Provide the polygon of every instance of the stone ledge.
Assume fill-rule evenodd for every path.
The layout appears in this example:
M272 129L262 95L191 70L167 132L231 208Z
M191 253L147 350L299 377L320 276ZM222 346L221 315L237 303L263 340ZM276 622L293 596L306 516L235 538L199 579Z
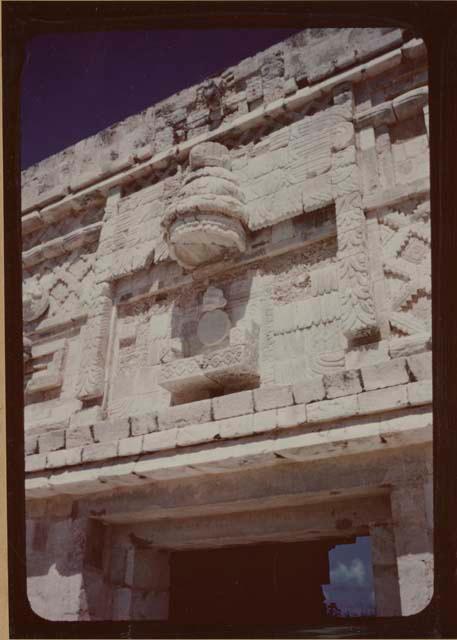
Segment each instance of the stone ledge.
M284 432L271 433L262 438L250 439L241 444L232 442L219 442L203 448L199 447L187 451L179 450L165 454L144 456L136 462L131 460L117 461L94 467L80 466L73 469L56 472L44 472L26 478L26 493L28 498L38 498L56 496L62 494L83 494L99 492L118 487L151 483L156 480L208 473L221 473L280 463L281 459L293 461L304 461L331 458L376 450L380 450L432 442L432 411L417 410L409 414L392 415L387 419L380 421L378 417L371 420L353 418L341 427L307 433L291 434Z
M245 115L241 115L230 122L226 123L215 129L194 137L180 144L158 153L151 158L149 152L135 157L130 156L114 161L111 168L103 168L97 173L75 176L72 187L75 192L68 195L68 186L57 187L55 191L45 192L42 197L24 203L22 210L24 215L39 210L38 214L46 213L46 205L58 202L60 207L74 208L74 201L92 196L99 198L111 188L135 177L136 174L142 174L146 168L162 167L175 158L183 159L187 156L191 148L197 144L211 140L218 140L225 135L238 130L242 131L281 114L285 110L299 109L306 103L318 98L329 92L336 86L349 81L358 82L386 71L401 64L404 45L342 71L325 78L326 74L315 78L315 84L300 89L290 96L262 105ZM411 52L410 48L405 55Z
M171 407L160 430L150 433L128 436L129 421L124 420L113 423L119 425L116 433L128 435L112 441L95 442L89 439L92 432L91 427L85 426L67 431L67 443L74 442L76 447L43 453L26 455L26 470L30 472L52 467L78 465L76 464L144 454L208 443L213 441L252 437L267 432L277 433L282 430L327 423L380 413L396 411L400 409L432 403L432 380L421 381L374 389L355 394L297 404L216 420L211 420L211 399ZM389 376L390 366L400 369L402 379L408 380L403 359L398 362L392 361L382 364L381 371ZM106 423L101 423L98 432L114 433ZM379 364L369 368L375 371L370 379L376 380L379 373ZM286 398L290 401L289 388L280 386L281 391L287 390ZM357 369L357 378L350 377L350 384L359 379ZM322 388L318 385L319 393L311 396L322 396ZM278 398L274 401L280 403L285 401Z

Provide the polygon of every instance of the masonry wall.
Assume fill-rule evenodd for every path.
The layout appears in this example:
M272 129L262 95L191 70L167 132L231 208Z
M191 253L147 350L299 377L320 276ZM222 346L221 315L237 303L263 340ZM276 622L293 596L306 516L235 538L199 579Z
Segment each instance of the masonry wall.
M400 451L405 461L411 448L430 448L432 421L430 222L426 51L422 42L394 29L308 30L23 172L23 233L26 485L32 517L29 558L31 604L40 615L68 619L127 617L165 616L164 596L140 594L150 605L133 604L122 578L112 581L103 559L97 572L87 560L94 534L90 509L81 523L72 509L60 521L43 509L45 504L91 504L99 492L114 496L101 519L107 521L118 491L137 491L152 481L166 483L213 473L229 475L250 464L258 470L270 466L375 454L379 473L388 473L390 452ZM396 582L400 601L379 605L384 615L414 612L425 605L431 589L431 535L427 533L415 552L408 547L417 518L427 521L426 498L419 499L417 515L409 513L410 495L429 493L431 471L422 469L381 487L389 496L389 531L372 531L379 540L391 539L390 550L377 562L379 603ZM74 535L81 547L81 555L68 559ZM353 466L362 495L372 490ZM425 601L413 592L416 584L424 585ZM56 548L54 535L69 543ZM195 221L187 213L195 207Z

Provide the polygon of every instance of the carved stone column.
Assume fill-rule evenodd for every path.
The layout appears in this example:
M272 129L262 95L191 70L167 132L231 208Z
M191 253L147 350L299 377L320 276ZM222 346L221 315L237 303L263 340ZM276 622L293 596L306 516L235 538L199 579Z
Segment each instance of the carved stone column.
M354 126L352 122L353 112L353 93L351 85L342 85L335 89L335 107L336 123L333 137L331 178L333 198L335 203L339 261L338 266L342 313L342 330L348 340L370 336L377 331L377 324L370 276L365 217L362 204L362 190L360 173L356 160L355 137Z
M111 284L105 280L109 275L109 260L114 248L112 241L113 220L117 212L120 195L120 190L117 186L109 192L106 204L101 235L95 263L96 281L88 314L87 322L81 332L81 361L77 387L77 395L79 399L86 401L102 398L105 390L105 372L108 347L110 340L110 327L113 308L112 291Z

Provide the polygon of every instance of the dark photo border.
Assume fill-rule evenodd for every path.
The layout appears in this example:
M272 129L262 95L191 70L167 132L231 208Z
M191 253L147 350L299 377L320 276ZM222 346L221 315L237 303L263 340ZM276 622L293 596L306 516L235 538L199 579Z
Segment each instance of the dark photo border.
M173 638L286 638L394 638L457 637L457 474L455 470L457 459L457 67L457 4L453 2L412 1L356 2L335 1L291 2L279 0L275 2L186 2L70 2L29 2L7 1L2 4L4 207L6 389L9 633L11 638ZM26 596L23 400L21 269L20 194L20 80L26 43L36 34L81 31L174 28L209 29L219 27L275 27L303 29L309 27L344 27L395 26L410 30L426 42L429 64L432 237L434 444L434 542L435 568L433 601L423 612L407 618L375 619L369 623L354 620L320 628L254 626L241 628L234 625L186 627L156 622L53 622L42 619L31 610Z

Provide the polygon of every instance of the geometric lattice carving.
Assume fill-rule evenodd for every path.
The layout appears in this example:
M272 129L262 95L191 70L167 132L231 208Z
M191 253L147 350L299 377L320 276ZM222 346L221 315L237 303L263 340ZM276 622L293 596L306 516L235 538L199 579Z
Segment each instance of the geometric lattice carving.
M390 212L382 216L380 220L384 245L384 272L386 276L386 284L389 290L391 311L389 318L391 327L394 332L401 335L409 335L430 330L431 320L431 265L430 232L429 222L424 220L424 207L422 203L409 216L398 212Z

